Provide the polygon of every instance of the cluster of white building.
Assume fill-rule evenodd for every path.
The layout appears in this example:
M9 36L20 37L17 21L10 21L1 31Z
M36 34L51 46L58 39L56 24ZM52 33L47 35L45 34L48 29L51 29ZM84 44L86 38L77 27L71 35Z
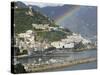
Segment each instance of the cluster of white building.
M49 28L49 24L32 24L32 26L36 29L44 29L42 30L47 29Z
M58 29L58 27L52 27L48 25L50 24L32 24L33 28L38 29L46 30L50 31L54 30L57 31Z
M16 46L19 47L21 53L22 52L24 51L22 50L28 50L28 52L30 52L34 50L35 51L39 50L37 51L42 50L49 48L50 46L50 44L49 44L44 41L43 43L35 41L35 33L31 30L29 30L24 33L21 33L16 36Z
M57 42L52 42L51 45L57 48L73 48L74 47L74 43L70 43L59 41L55 41Z
M18 46L21 52L24 50L30 49L33 48L35 42L34 37L35 39L34 32L31 30L26 31L25 33L21 33L17 35L19 36L16 36L16 46Z
M29 30L24 33L22 33L18 34L17 38L16 39L16 47L17 45L22 53L24 49L25 50L34 50L32 49L37 50L44 50L52 46L52 47L59 48L74 48L75 47L75 43L79 44L77 43L81 42L83 42L81 43L86 44L91 43L91 41L84 38L79 34L73 33L73 34L68 36L64 39L59 40L61 41L56 41L52 42L49 44L45 42L45 41L41 43L42 42L36 42L35 39L35 33L31 30Z
M84 44L92 43L91 42L91 41L84 38L79 34L73 33L73 34L68 36L64 39L62 39L59 41L52 42L51 45L57 48L74 48L76 42L78 45L78 43L81 42Z

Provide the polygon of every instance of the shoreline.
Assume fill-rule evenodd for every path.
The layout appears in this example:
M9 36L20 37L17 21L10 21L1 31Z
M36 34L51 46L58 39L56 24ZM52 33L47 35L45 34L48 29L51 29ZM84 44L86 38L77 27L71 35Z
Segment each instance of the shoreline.
M78 50L74 52L83 51L84 51L96 49L97 51L97 48L93 47L95 48L88 48L76 49L74 50Z
M86 48L82 49L77 49L77 51L73 51L76 52L78 52L91 50L96 49L97 51L97 48L91 48L89 49ZM34 56L30 56L26 54L22 55L14 56L16 58L23 58L28 57L32 57ZM70 50L72 50L71 48ZM76 50L76 49L75 49L75 50Z
M95 57L91 57L87 58L84 58L76 60L68 61L63 62L65 63L60 63L50 64L48 65L46 64L33 67L35 66L32 66L32 64L28 65L25 65L24 63L25 70L28 72L43 72L49 70L49 71L55 69L53 70L60 68L69 67L74 65L86 63L94 61L97 61L97 58Z

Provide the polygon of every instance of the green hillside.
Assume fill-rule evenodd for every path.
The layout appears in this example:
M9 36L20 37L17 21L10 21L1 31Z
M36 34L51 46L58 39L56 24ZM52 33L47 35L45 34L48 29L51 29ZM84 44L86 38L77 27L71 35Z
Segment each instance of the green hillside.
M15 29L15 33L19 33L24 32L27 30L32 29L32 23L39 24L49 24L53 26L55 26L55 23L51 20L48 19L50 18L43 16L45 15L40 14L40 13L33 10L32 9L33 16L27 15L26 13L30 10L27 8L16 8L18 9L14 9L14 17Z
M38 32L36 38L37 40L42 41L46 39L48 41L52 41L50 42L54 41L58 41L62 38L66 38L65 37L66 34L60 31L48 31L44 32Z
M17 34L25 32L28 30L32 30L36 32L36 34L37 34L35 39L37 40L35 41L42 41L46 39L46 40L51 41L57 41L61 39L67 37L65 36L71 34L71 31L67 29L60 29L58 24L57 26L54 21L55 20L52 20L48 17L42 14L38 11L37 11L32 8L30 9L27 5L27 8L23 3L23 7L22 8L20 3L20 7L18 6L18 8L14 8L14 18L15 30L15 34ZM42 30L37 30L32 27L32 25L33 23L38 25L39 24L49 24L49 26L54 27L58 27L58 30L54 31ZM30 11L32 15L28 14L26 14ZM17 4L15 4L16 5L17 7Z

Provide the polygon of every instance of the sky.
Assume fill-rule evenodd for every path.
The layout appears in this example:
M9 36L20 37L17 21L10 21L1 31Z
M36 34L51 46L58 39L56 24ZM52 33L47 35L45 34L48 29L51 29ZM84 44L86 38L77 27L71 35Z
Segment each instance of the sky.
M39 2L22 2L25 3L27 5L36 5L42 8L43 7L50 6L54 7L52 6L63 6L65 4L61 4L57 3L58 4L52 3L45 3L41 2L43 3Z

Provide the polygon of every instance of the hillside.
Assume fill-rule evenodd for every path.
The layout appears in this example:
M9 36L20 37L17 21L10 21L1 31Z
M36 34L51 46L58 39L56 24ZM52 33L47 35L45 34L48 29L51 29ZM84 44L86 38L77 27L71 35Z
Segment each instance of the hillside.
M51 27L51 25L54 26L55 24L52 19L51 21L50 19L39 12L35 11L34 9L30 9L30 8L25 6L25 8L17 6L18 3L16 3L15 6L16 7L18 8L14 8L14 17L15 29L15 33L19 33L24 32L27 30L32 29L32 25L33 23L38 24L49 24Z
M97 37L96 38L97 33L96 35L97 31L97 7L95 6L86 6L74 5L70 5L64 4L66 5L58 6L54 6L50 7L52 6L47 6L42 8L38 6L32 5L33 7L33 9L38 10L42 13L46 14L46 15L55 20L57 24L61 25L65 28L67 28L74 32L81 34L82 34L82 36L89 38L92 40L94 39L95 41ZM71 9L72 11L76 8L78 7L81 9L76 12L78 13L73 13L73 15L69 18L66 16L65 20L58 22L60 21L56 21L61 15L65 13L69 13Z
M38 35L34 36L36 37L36 41L42 41L46 39L46 40L51 41L57 41L61 39L66 37L67 35L71 34L71 31L68 29L60 29L58 24L57 26L54 21L55 20L50 19L50 18L43 14L38 11L34 10L36 9L31 8L31 6L27 6L24 4L22 3L21 5L21 2L17 2L15 3L14 14L14 18L15 30L15 34L18 34L26 32L28 30L32 30ZM55 31L44 30L38 29L33 28L32 24L37 24L35 25L43 24L44 25L49 24L49 27L55 27L59 29Z

